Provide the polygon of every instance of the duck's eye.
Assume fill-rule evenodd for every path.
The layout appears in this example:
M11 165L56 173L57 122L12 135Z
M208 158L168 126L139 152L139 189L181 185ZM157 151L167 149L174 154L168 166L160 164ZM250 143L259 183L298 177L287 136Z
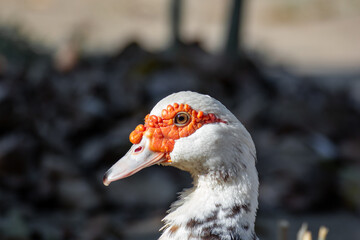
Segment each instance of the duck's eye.
M188 113L184 112L180 112L175 116L174 121L175 125L180 126L184 126L189 123L190 119L190 115Z

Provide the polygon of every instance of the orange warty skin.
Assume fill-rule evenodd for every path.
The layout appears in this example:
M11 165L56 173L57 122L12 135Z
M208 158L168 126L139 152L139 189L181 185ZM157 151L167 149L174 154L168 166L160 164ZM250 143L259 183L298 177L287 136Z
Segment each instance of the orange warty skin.
M160 117L148 114L145 118L145 125L140 124L131 133L129 137L131 143L136 144L140 143L143 136L144 135L150 139L150 150L157 152L162 152L166 153L167 162L171 162L170 155L174 147L175 141L180 138L186 137L194 133L194 132L205 124L220 122L226 123L226 122L218 118L213 114L205 114L201 111L198 112L194 110L188 105L174 103L173 105L168 105L166 109L163 109ZM174 122L175 115L180 112L187 112L191 117L188 123L183 126L176 126Z

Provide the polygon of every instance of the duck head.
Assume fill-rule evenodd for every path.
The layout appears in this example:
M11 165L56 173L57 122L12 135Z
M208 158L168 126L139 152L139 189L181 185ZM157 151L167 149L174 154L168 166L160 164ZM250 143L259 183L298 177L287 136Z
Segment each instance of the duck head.
M211 175L223 181L233 178L248 165L254 165L255 148L250 135L237 118L220 102L209 96L187 91L173 94L161 100L145 118L145 123L138 125L129 137L133 145L127 153L110 168L104 176L103 183L107 185L114 181L130 176L144 168L155 164L168 165L190 172L195 179L202 175Z

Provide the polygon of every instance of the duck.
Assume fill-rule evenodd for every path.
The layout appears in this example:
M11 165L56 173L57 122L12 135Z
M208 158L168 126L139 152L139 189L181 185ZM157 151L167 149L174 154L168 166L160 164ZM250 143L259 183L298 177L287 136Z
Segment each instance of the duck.
M256 165L256 149L250 134L239 120L219 101L207 95L188 91L182 91L170 95L159 101L145 118L144 124L139 124L130 134L129 138L132 145L128 152L105 173L103 180L104 185L108 186L110 183L130 176L149 166L156 164L175 167L181 170L189 172L193 180L193 187L180 193L178 200L173 203L163 220L164 226L160 229L162 233L159 240L181 240L185 239L198 240L259 240L254 230L258 203L258 193L259 183Z

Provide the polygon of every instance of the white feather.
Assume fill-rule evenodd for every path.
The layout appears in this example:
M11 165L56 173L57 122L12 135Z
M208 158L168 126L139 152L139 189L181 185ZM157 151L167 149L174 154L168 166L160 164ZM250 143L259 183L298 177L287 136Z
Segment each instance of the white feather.
M244 240L257 239L254 233L254 225L258 203L258 178L255 165L256 159L256 153L254 144L249 133L235 116L222 104L209 96L191 92L180 92L171 95L160 101L153 109L150 114L160 116L162 110L170 104L187 104L195 110L213 114L227 123L217 123L207 124L203 126L190 136L176 140L174 148L170 155L172 161L170 165L181 169L190 172L194 180L194 187L183 192L178 200L172 206L168 214L163 220L165 224L163 234L159 239L202 239L207 234L213 234L220 237L208 239L240 239Z

